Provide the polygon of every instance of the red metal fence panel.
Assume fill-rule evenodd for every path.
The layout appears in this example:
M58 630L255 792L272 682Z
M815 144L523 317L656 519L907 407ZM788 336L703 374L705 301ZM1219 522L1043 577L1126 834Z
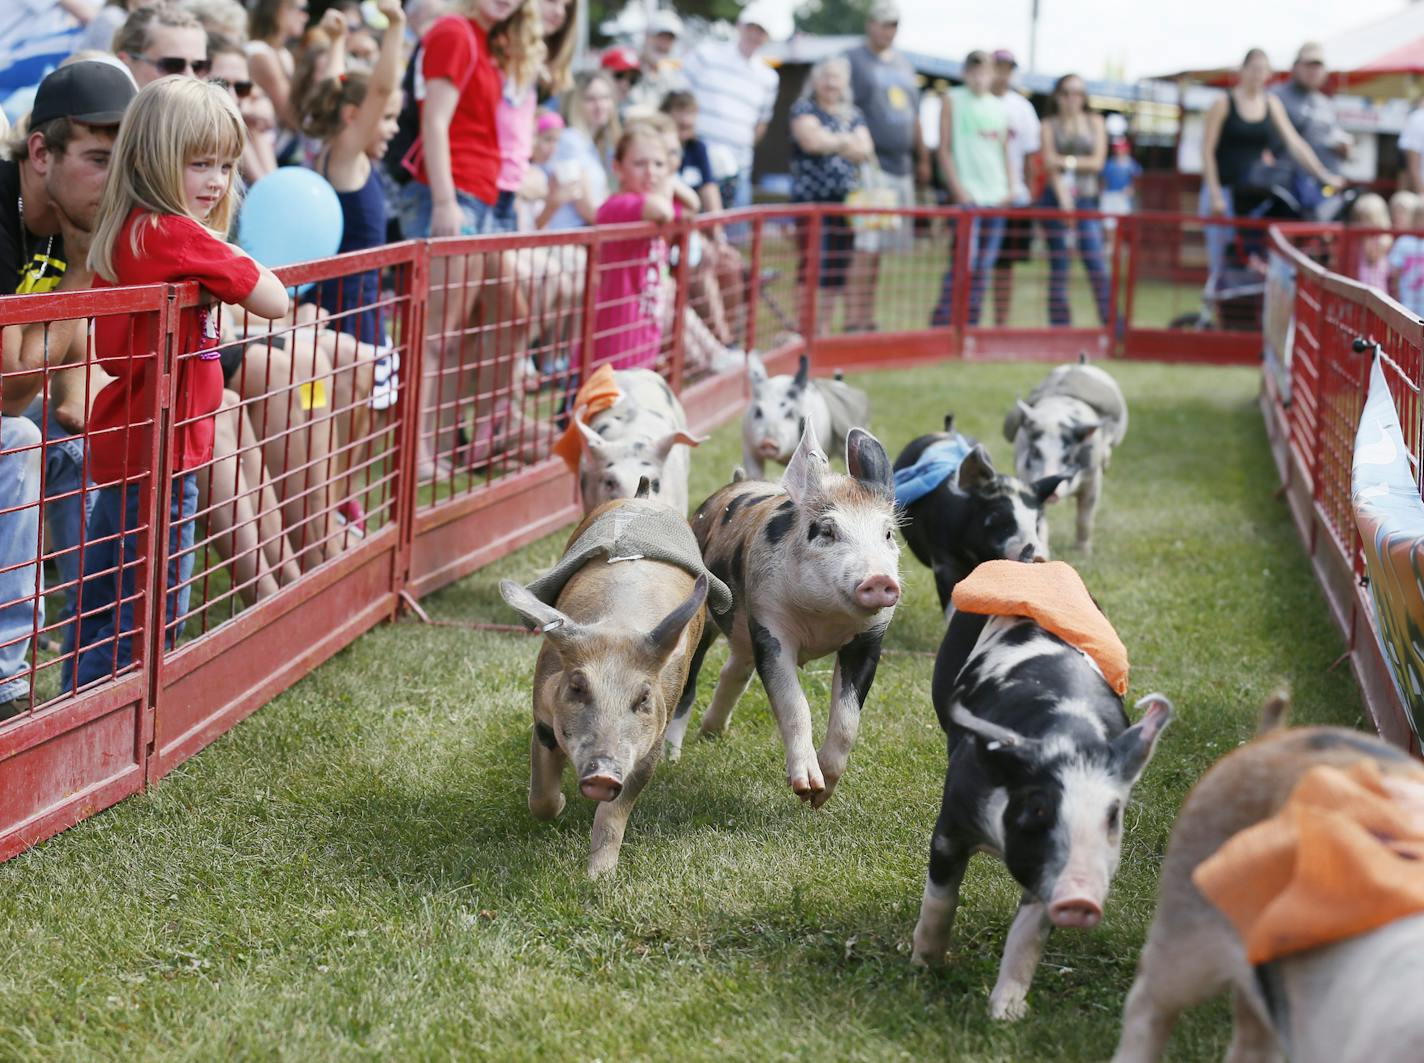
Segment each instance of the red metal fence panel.
M1259 301L1250 293L1214 298L1205 223L1195 216L924 209L855 212L836 206L796 205L727 212L661 227L641 224L555 233L411 242L280 270L300 303L289 320L267 323L229 312L222 318L223 403L212 417L186 412L181 381L201 355L179 348L179 321L198 307L197 289L171 286L0 298L7 361L0 377L0 501L0 696L0 734L0 860L154 781L398 607L572 521L579 513L576 482L549 449L568 424L578 387L601 364L651 366L672 384L697 431L732 417L746 401L745 351L758 351L772 372L789 371L806 351L817 373L921 364L951 358L1058 358L1085 349L1097 355L1255 363L1261 348ZM1294 357L1266 410L1308 544L1356 649L1358 550L1348 519L1349 449L1365 361L1349 348L1360 335L1385 349L1403 422L1418 454L1421 326L1398 307L1326 272L1321 264L1348 260L1352 245L1338 228L1298 228L1275 249L1296 264ZM123 335L134 352L131 423L71 432L75 396L104 382L95 335ZM130 576L118 631L97 642L79 630L107 616L95 579ZM1247 271L1264 274L1265 222L1233 221L1227 228ZM176 440L211 419L215 449L197 468L180 470ZM94 454L120 449L140 456L128 479L94 476ZM134 510L107 531L87 510ZM76 693L63 693L63 677L84 657Z

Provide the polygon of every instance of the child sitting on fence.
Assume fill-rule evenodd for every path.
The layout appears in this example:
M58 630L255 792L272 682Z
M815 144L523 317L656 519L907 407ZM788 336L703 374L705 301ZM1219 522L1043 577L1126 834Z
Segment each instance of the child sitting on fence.
M1388 258L1390 270L1395 279L1395 295L1399 302L1416 315L1424 316L1424 239L1417 235L1401 235L1393 241ZM1424 229L1424 200L1416 203L1409 227L1416 230Z
M211 298L236 303L264 317L282 317L288 309L287 292L275 276L225 240L236 206L235 172L245 144L245 125L229 94L218 85L170 75L147 85L132 102L117 137L90 253L96 288L197 281L209 303L179 314L168 451L174 478L161 486L170 517L168 543L157 553L168 558L164 623L169 644L176 639L189 596L197 493L195 470L211 460L214 416L222 395L222 372L215 347L219 335ZM158 486L153 466L155 389L164 383L161 339L150 315L100 317L95 326L96 357L115 378L96 398L89 420L91 478L100 485L86 527L77 646L70 626L63 669L65 689L73 689L127 668L135 656L134 639L153 575L147 571L149 502Z
M1387 232L1361 235L1350 271L1356 279L1387 293L1389 289L1389 254L1392 241L1391 235ZM1350 224L1365 229L1390 229L1391 217L1387 203L1380 195L1366 192L1357 199L1350 212Z

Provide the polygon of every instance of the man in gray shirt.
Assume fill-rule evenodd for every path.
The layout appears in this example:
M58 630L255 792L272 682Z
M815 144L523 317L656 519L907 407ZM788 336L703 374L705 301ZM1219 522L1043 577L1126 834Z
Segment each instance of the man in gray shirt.
M1301 46L1292 68L1291 79L1274 90L1296 130L1310 146L1327 170L1338 173L1343 157L1348 155L1354 139L1339 125L1333 101L1320 90L1329 76L1321 44L1308 42ZM1312 210L1322 199L1320 183L1290 158L1288 152L1281 146L1273 146L1274 155L1290 168L1290 188L1307 210Z
M863 114L876 150L879 173L872 178L879 187L893 189L898 206L915 206L915 186L929 184L929 157L923 143L919 120L919 78L907 59L893 48L901 14L896 0L875 0L866 19L866 42L846 54L851 67L854 102ZM893 230L858 233L848 286L845 329L849 331L875 331L874 306L880 252L909 249L911 229L903 223Z

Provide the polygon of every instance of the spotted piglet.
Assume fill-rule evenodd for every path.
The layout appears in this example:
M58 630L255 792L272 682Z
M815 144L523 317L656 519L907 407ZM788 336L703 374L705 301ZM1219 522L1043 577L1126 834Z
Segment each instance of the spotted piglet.
M956 594L956 608L937 656L932 684L934 707L948 738L948 763L940 813L935 825L921 910L913 939L913 960L921 964L938 963L945 954L969 856L983 850L1001 859L1023 890L989 1003L993 1018L1013 1020L1025 1014L1028 988L1052 927L1096 927L1119 861L1123 815L1132 788L1151 757L1173 710L1166 698L1154 693L1137 702L1144 715L1130 727L1121 698L1094 658L1026 616L985 616L967 611ZM995 566L1044 569L1050 566L991 561L981 572Z
M847 476L833 473L809 423L779 485L742 480L722 488L703 503L691 522L708 569L732 589L735 608L715 619L731 648L700 730L704 736L722 732L755 667L763 683L785 747L788 784L798 796L818 807L826 802L844 772L879 659L882 639L900 596L890 462L882 445L864 429L851 429L846 443ZM801 665L833 653L837 654L827 735L819 753L814 747L809 706L796 672ZM669 756L676 756L689 720L685 713L668 727ZM715 633L709 625L693 664L696 668Z

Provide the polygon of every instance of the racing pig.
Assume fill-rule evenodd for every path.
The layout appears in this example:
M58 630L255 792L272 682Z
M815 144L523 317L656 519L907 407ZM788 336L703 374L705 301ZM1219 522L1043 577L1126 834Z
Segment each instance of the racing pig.
M863 429L851 429L846 446L847 475L833 474L810 421L779 485L740 479L714 493L696 512L692 525L709 571L731 587L735 605L716 621L730 643L730 653L700 727L704 736L722 732L755 667L763 684L784 743L788 782L796 795L818 807L827 800L844 772L878 663L882 639L900 596L890 460L881 444ZM810 709L796 673L801 664L836 653L829 724L819 754L813 745ZM688 720L683 714L669 727L669 750L679 750ZM715 632L708 628L693 671Z
M577 414L574 420L584 439L578 470L581 498L585 515L609 500L634 497L640 478L648 478L652 494L684 516L688 508L689 448L704 441L690 432L684 410L665 380L651 369L616 370L613 374L621 395L614 405L588 417L587 423Z
M572 537L563 562L529 589L507 579L500 582L501 597L545 635L534 673L529 809L540 820L557 817L566 803L560 787L565 766L572 762L582 795L600 803L593 822L588 872L594 878L616 868L627 819L661 754L665 729L689 682L689 663L702 635L709 581L686 521L657 500L637 499L607 503L584 520ZM671 541L672 547L655 560L627 537L628 520L645 520L643 541ZM545 601L561 581L554 604ZM676 541L679 526L686 542Z
M1166 698L1154 693L1137 702L1144 715L1130 727L1121 699L1093 658L1025 616L984 616L956 608L937 656L932 683L933 705L948 739L948 762L941 809L934 829L922 905L913 937L913 960L920 964L938 963L945 955L964 873L971 854L983 850L1001 859L1023 890L989 1002L991 1018L1013 1020L1027 1012L1026 995L1051 928L1097 926L1119 860L1123 815L1132 787L1151 757L1173 710Z
M811 379L809 358L802 354L795 375L768 376L760 357L750 354L747 363L752 396L743 418L743 466L752 479L763 479L766 461L788 464L803 434L803 424L810 424L819 440L824 440L833 452L842 448L852 427L865 424L869 416L869 399L864 392L845 383L838 375L833 379Z

